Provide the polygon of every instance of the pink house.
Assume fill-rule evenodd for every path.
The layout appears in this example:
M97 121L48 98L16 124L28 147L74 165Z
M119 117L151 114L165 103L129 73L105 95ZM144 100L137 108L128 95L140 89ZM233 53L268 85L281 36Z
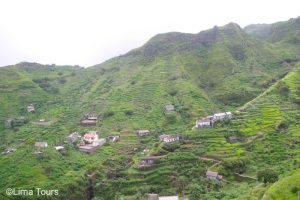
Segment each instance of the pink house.
M99 140L99 135L98 137L97 131L91 131L87 132L85 135L84 133L84 137L83 140L88 144L92 144L97 141Z

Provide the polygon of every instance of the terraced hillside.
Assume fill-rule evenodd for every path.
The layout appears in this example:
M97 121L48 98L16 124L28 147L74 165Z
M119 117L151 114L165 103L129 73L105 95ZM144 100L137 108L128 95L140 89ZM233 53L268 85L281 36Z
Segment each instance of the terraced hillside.
M289 177L292 172L299 167L300 161L299 141L300 141L298 120L299 114L299 98L300 72L298 68L291 72L258 97L235 112L235 117L232 121L222 122L211 128L207 128L177 132L182 138L181 142L169 145L158 142L157 136L146 136L143 143L152 150L148 155L165 155L165 157L158 160L153 167L141 169L137 168L140 158L146 155L141 154L133 158L136 164L126 169L119 171L119 177L112 180L102 178L96 195L108 198L107 194L114 194L114 188L118 188L119 193L124 195L129 199L135 199L145 193L158 193L164 195L171 195L178 192L184 195L192 194L193 184L201 185L200 189L201 199L221 198L226 199L255 199L259 198L270 199L286 198L297 199L298 183L295 178ZM280 174L279 182L273 185L264 186L256 180L256 174L263 169L271 169ZM220 172L224 177L224 181L220 183L210 182L204 175L207 169ZM228 136L237 136L240 140L236 142L228 142ZM294 179L283 190L281 182L286 182ZM183 192L181 187L186 187ZM297 173L291 176L297 177ZM286 194L279 191L286 191Z
M144 45L125 54L92 67L42 65L35 63L22 63L12 66L0 68L0 137L0 150L17 149L14 153L0 155L0 195L4 198L14 198L5 196L5 189L9 187L25 188L25 189L38 187L59 189L61 193L58 199L143 199L146 193L153 192L162 195L173 195L188 196L192 199L239 199L264 198L275 198L281 186L280 181L285 182L294 170L299 167L299 126L297 122L299 117L299 81L298 46L295 44L288 46L284 38L274 42L249 35L236 24L232 23L222 27L218 27L196 34L168 33L155 36ZM98 131L101 137L119 133L123 130L129 130L130 134L122 134L118 142L105 144L93 154L80 153L75 145L63 143L70 133L76 131L81 134L91 130ZM234 111L234 119L221 121L211 128L193 129L195 120L220 111ZM265 187L255 180L257 172L270 168L281 175L278 183ZM93 113L100 118L95 127L79 127L79 121L85 113ZM164 156L156 161L155 166L143 169L139 168L140 159L145 156ZM157 138L162 134L180 135L180 141L166 145ZM204 175L207 170L217 171L224 176L223 181L208 180ZM38 149L32 145L38 141L47 141L49 147L42 150L42 154L34 154ZM150 129L151 135L138 137L131 132L138 129ZM26 121L13 124L12 128L5 128L5 121L9 119ZM62 155L52 147L63 144L68 153ZM33 113L27 113L26 106L32 103L37 110ZM291 197L295 197L297 186L291 185ZM165 110L165 105L174 105L174 111L169 112ZM292 32L299 29L294 23L288 23ZM230 136L235 136L237 141L230 141ZM40 123L44 118L47 123Z

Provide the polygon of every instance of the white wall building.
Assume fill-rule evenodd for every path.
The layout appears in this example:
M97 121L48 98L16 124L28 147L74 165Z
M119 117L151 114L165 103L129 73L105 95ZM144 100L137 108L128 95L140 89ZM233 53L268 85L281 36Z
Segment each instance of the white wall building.
M166 134L159 136L160 140L166 143L171 143L179 140L179 137L174 135L164 135Z
M231 112L225 112L223 113L217 113L213 115L213 119L216 120L221 120L226 118L231 119L233 115L232 114Z

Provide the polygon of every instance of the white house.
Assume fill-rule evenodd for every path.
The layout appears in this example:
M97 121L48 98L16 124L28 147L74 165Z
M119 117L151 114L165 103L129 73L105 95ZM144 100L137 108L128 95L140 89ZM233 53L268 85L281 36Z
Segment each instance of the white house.
M33 104L31 104L27 106L27 111L30 112L35 112L35 108L34 108Z
M98 118L96 115L92 114L86 114L84 117L85 119L90 120L97 120Z
M159 136L160 140L166 143L171 143L179 140L179 137L174 135L166 135L164 134Z
M48 147L48 146L47 142L35 142L35 147Z
M179 197L177 196L160 196L157 194L148 194L148 200L179 200Z
M224 177L223 176L218 174L218 172L210 171L209 170L206 172L206 176L208 179L215 180L220 180Z
M140 136L149 135L150 133L150 131L148 130L136 130L136 134Z
M177 196L162 196L158 198L160 199L158 200L179 200L179 197Z
M175 109L174 105L170 104L171 105L165 105L165 109L168 113L169 112L175 111Z
M213 126L214 121L213 121L212 117L208 116L202 119L196 120L196 124L195 126L196 128L209 127Z
M64 150L64 147L62 146L56 146L54 147L57 151Z
M232 114L231 112L225 112L223 113L217 113L213 115L213 119L216 120L221 120L226 118L231 119L233 115Z

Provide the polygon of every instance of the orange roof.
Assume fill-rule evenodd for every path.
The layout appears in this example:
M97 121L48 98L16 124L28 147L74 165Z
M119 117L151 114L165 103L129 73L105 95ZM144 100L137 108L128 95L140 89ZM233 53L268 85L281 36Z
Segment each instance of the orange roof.
M87 133L83 136L86 138L93 138L98 134L94 133Z

